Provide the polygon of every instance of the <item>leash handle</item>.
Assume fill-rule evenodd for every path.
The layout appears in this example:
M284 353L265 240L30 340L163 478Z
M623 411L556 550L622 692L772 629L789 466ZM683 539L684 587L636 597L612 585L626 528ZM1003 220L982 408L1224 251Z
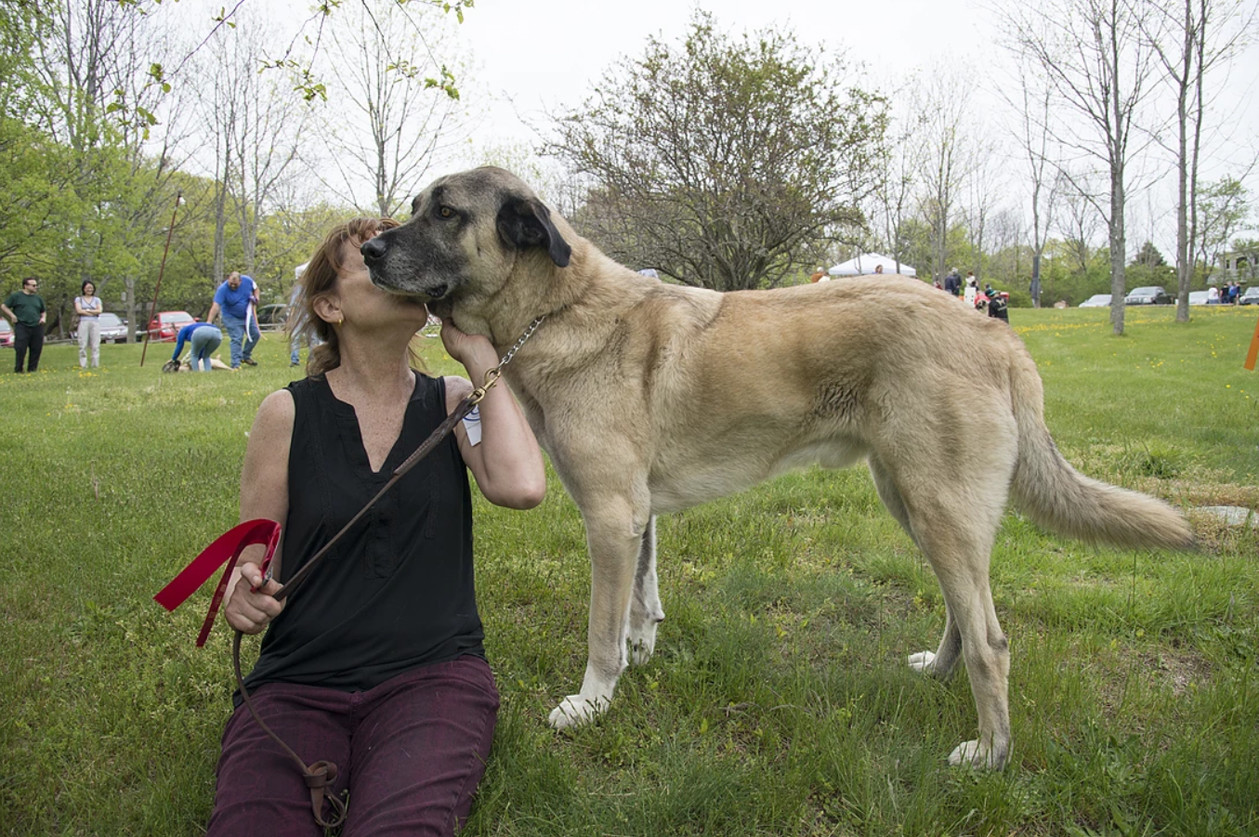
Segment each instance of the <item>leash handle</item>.
M210 544L153 598L170 612L189 598L220 566L224 568L196 642L197 647L203 647L225 594L227 584L241 554L248 546L266 544L264 563L268 565L278 545L281 528L279 523L265 519L253 519L237 525Z

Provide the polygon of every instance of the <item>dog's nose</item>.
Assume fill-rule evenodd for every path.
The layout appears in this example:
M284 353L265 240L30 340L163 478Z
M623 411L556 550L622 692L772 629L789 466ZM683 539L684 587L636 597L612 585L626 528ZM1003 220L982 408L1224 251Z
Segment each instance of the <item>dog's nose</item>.
M387 249L387 244L378 236L368 240L361 245L360 251L366 261L369 262L383 258Z

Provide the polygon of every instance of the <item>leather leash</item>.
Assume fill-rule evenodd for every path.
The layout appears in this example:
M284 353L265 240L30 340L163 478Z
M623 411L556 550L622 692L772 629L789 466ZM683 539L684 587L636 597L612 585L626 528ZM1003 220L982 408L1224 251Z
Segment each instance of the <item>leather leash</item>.
M258 520L244 522L219 538L154 598L170 611L181 603L226 559L227 542L236 537L235 547L214 595L197 646L203 645L225 591L226 585L240 553L249 545L266 542L268 549L261 567L266 578L270 578L270 563L278 542L279 525L271 521ZM273 597L281 601L289 596L328 552L397 482L451 433L456 425L470 413L498 381L503 369L542 323L546 315L536 317L494 368L486 371L481 386L474 388L414 452L395 469L387 483L308 561L304 564ZM243 632L235 630L232 648L233 668L242 701L259 727L293 760L310 791L312 811L316 822L324 828L334 828L343 823L348 813L348 788L340 798L329 793L339 774L334 762L321 760L308 764L262 720L245 685L240 660L240 650ZM323 814L325 803L332 809L327 820Z

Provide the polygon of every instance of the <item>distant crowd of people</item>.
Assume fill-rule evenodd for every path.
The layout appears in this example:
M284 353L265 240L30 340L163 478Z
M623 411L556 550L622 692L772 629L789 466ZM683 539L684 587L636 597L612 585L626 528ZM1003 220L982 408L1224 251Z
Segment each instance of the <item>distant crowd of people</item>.
M995 289L987 283L981 292L973 270L968 272L964 281L957 268L953 268L943 281L938 276L933 282L933 286L959 298L967 304L978 309L986 310L989 316L1008 322L1009 295ZM831 275L820 266L810 277L810 282L814 283L830 281ZM874 263L873 271L864 275L884 275L884 264Z
M174 352L164 368L169 371L187 367L199 371L221 368L236 371L242 366L258 366L252 352L262 337L258 320L259 286L251 277L234 270L216 289L206 320L187 324L176 333ZM45 300L38 292L39 280L35 277L25 277L20 289L8 295L0 305L0 311L13 325L13 346L15 350L15 372L21 374L38 370L44 344L48 310ZM100 368L101 318L105 308L92 280L85 280L73 302L77 334L80 368ZM290 347L290 366L299 366L301 342L311 349L321 342L317 336L303 337L294 333ZM230 365L210 356L222 344L224 329L227 333L230 349ZM294 287L290 308L295 311L300 306L301 288L299 284Z
M1231 281L1219 287L1213 285L1208 288L1208 304L1237 304L1238 300L1242 293L1242 289L1238 281Z
M957 268L953 268L942 282L938 277L933 281L933 286L961 299L964 303L973 307L986 310L989 316L1008 322L1009 293L997 290L990 284L986 283L982 292L973 271L968 271L966 278L963 280Z

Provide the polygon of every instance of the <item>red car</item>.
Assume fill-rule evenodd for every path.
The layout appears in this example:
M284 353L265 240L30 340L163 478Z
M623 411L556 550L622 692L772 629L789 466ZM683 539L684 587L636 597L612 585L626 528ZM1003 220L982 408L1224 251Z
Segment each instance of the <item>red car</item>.
M163 311L156 314L149 322L147 331L149 340L153 342L174 342L180 329L188 324L198 320L185 311Z
M0 317L0 347L14 347L14 333L11 325L7 319Z

